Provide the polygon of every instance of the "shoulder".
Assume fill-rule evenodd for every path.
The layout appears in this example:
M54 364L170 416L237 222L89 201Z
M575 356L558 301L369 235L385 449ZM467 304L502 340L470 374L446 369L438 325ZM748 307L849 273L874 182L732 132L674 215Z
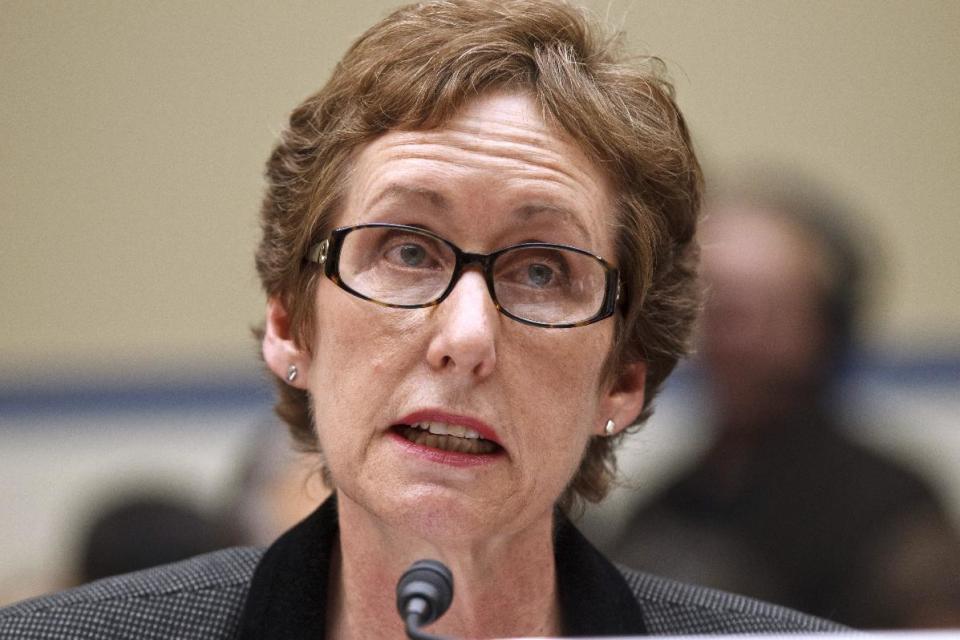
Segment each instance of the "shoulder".
M785 608L749 598L713 589L685 584L616 565L642 608L645 622L651 634L711 634L845 631L841 625Z
M236 628L253 572L263 550L251 548L231 548L176 563L121 576L108 578L56 594L25 601L0 610L0 638L39 639L74 637L120 638L229 638Z

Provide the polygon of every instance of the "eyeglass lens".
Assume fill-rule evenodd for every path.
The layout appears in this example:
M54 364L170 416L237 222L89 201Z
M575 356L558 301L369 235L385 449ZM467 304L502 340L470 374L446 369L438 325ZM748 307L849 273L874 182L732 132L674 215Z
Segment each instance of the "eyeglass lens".
M339 257L339 275L344 284L362 295L383 303L404 306L429 304L440 297L448 287L456 269L456 253L449 244L430 234L408 229L372 226L354 228L344 236ZM591 318L600 310L605 293L606 269L595 257L559 247L528 247L518 246L497 254L492 268L495 296L502 309L518 317L535 322L548 323L578 322Z

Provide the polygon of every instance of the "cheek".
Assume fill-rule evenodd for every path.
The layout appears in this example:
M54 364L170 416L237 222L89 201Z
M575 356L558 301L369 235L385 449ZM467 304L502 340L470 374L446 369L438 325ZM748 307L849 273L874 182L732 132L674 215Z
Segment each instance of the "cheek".
M377 396L391 388L387 381L396 379L405 366L409 366L411 348L417 334L412 329L410 311L385 309L337 291L327 291L322 286L318 297L308 384L317 428L322 430L325 423L343 424L368 418L364 412L372 413L383 399Z
M589 334L579 334L576 329L571 329L571 336L550 350L553 354L558 372L567 386L585 392L589 392L592 399L599 396L603 366L612 349L613 336L611 330L596 331Z
M541 343L536 346L537 357L532 356L529 349L518 350L517 364L522 372L521 382L517 386L525 391L518 400L527 404L527 410L536 415L549 416L552 423L541 425L545 429L565 429L570 436L569 430L573 429L587 434L584 439L592 432L602 394L601 383L602 367L612 339L606 331L598 335L585 336L576 330L571 330L571 334L558 341L556 336L546 336L554 339L546 344Z
M335 288L330 282L329 286L321 289L316 311L316 322L313 334L315 346L310 367L339 376L361 373L366 376L371 368L380 369L413 346L414 336L418 335L416 329L422 322L415 311L382 307L356 298ZM345 370L344 365L353 365Z
M397 339L380 323L347 318L340 315L318 321L315 345L310 371L310 399L318 442L337 485L341 483L363 458L373 435L382 420L380 410L390 402L390 390L398 376L400 356Z

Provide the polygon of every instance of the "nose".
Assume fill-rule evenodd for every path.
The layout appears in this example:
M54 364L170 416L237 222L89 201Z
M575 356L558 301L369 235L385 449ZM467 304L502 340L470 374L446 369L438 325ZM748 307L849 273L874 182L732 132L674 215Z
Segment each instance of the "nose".
M482 378L489 376L494 370L496 363L496 347L500 316L489 293L482 273L472 269L464 272L448 297L434 309L435 332L430 341L427 352L427 361L432 368Z

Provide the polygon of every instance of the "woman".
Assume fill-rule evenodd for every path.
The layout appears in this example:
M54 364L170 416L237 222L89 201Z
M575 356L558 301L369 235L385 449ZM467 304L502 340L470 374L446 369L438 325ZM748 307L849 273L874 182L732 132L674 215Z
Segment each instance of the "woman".
M429 631L454 637L542 636L825 629L826 623L735 597L675 585L610 565L563 517L579 499L599 500L612 479L614 443L646 416L658 388L683 352L696 307L694 232L702 180L685 126L654 60L628 64L579 12L561 3L435 1L399 10L364 34L349 50L326 86L296 109L268 163L262 239L256 261L269 300L262 342L264 359L281 384L278 410L301 445L314 450L335 496L266 551L230 550L147 574L93 585L85 592L5 614L0 626L42 620L52 605L122 634L129 628L180 637L399 638L405 633L394 602L396 581L412 562L429 556L449 566L457 586L452 606Z

